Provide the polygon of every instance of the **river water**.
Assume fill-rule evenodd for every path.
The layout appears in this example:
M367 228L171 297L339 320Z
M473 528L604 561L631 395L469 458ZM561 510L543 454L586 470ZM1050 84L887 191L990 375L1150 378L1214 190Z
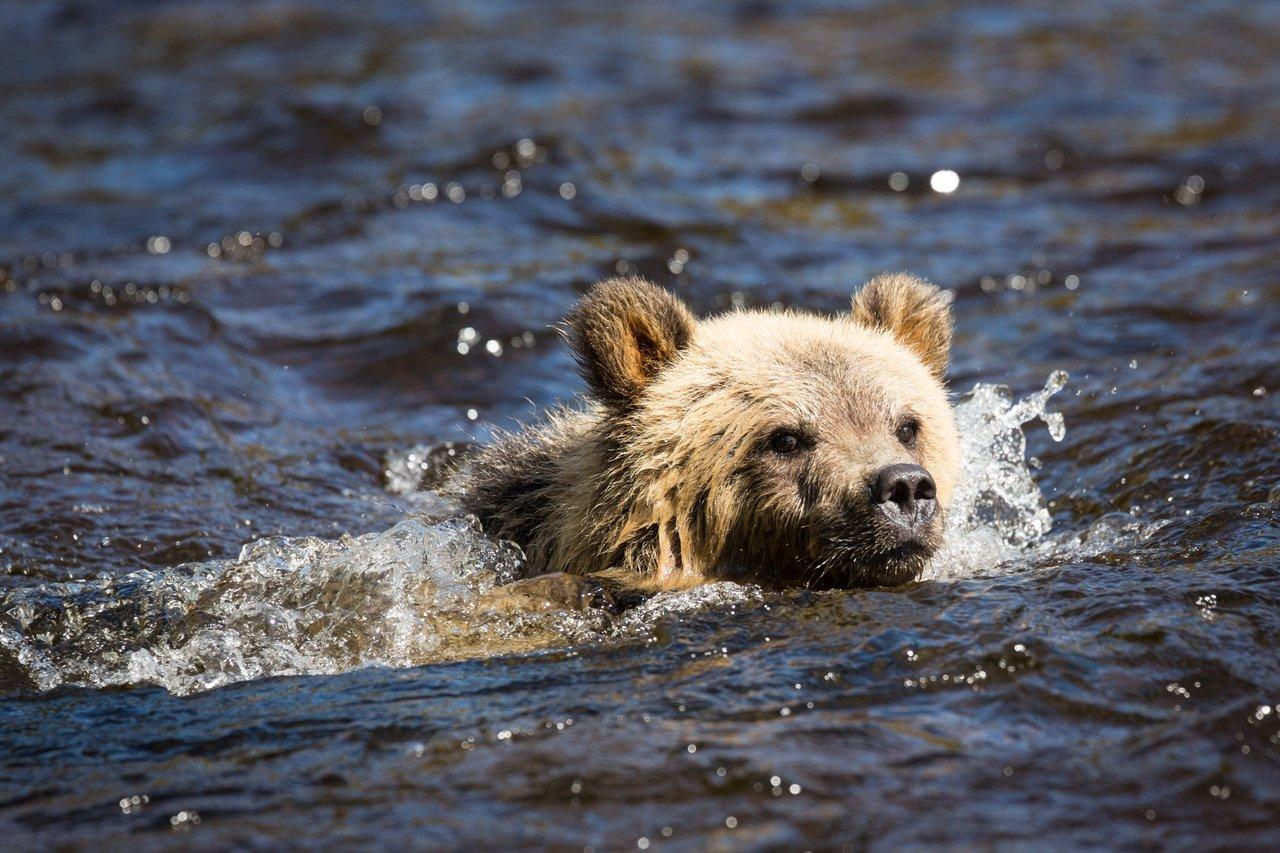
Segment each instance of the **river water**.
M568 849L893 849L912 846L1274 848L1280 841L1280 155L1280 7L1270 3L636 3L167 2L0 2L8 61L0 66L0 593L0 827L17 847L562 847ZM519 552L484 536L431 491L466 447L582 390L552 325L593 280L636 271L676 290L700 312L777 303L836 311L870 274L903 268L953 290L958 329L952 376L965 438L965 481L948 544L921 582L901 589L775 593L729 583L656 598L625 613L495 613L483 594L520 571Z

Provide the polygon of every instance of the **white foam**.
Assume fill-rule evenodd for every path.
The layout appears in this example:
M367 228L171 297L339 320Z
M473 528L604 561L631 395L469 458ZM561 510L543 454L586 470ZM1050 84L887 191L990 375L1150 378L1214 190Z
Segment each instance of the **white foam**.
M1045 423L1053 440L1060 442L1066 433L1062 414L1045 411L1049 399L1064 387L1069 376L1063 370L1052 373L1043 389L1015 402L1007 387L979 383L955 408L962 445L960 482L949 509L946 541L924 572L923 578L936 580L955 579L999 565L1020 555L1025 547L1043 538L1052 527L1052 520L1026 458L1026 438L1021 427L1038 418Z
M518 549L486 538L465 518L433 524L411 517L383 532L331 541L312 538L271 538L247 544L236 560L195 564L160 572L143 571L108 580L11 590L0 600L0 611L14 619L14 628L0 634L0 643L15 655L41 690L66 683L96 686L144 683L159 684L176 693L188 693L246 679L274 675L336 672L367 665L402 666L449 656L455 623L487 590L515 578L522 561Z

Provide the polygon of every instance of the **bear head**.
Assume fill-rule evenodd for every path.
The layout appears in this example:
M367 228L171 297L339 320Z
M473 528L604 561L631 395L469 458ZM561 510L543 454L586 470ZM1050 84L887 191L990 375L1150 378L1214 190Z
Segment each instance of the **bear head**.
M945 508L954 490L959 468L958 433L944 383L952 332L949 294L916 278L901 274L876 277L853 296L850 312L828 317L794 310L740 310L698 322L679 298L639 278L610 279L595 286L567 317L567 334L581 371L601 405L599 431L611 481L601 512L623 514L606 547L622 555L641 547L656 554L651 586L673 588L713 579L752 581L771 586L838 587L899 584L916 578L941 541Z

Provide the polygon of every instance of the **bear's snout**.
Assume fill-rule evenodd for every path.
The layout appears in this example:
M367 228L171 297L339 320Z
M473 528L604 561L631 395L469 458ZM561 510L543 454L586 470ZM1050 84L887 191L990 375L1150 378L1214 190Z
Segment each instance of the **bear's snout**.
M873 508L901 544L916 542L926 538L937 510L936 485L927 470L916 464L894 464L881 469L872 479L870 487Z

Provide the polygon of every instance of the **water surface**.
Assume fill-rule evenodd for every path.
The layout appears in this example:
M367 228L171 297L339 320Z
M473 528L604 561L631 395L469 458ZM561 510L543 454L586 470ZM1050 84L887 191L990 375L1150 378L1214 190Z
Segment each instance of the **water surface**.
M1273 3L582 3L90 2L0 2L8 59L0 71L0 590L0 827L21 847L531 846L894 849L915 844L1275 848L1280 834L1280 151L1280 12ZM449 453L582 388L551 326L593 280L636 271L677 290L700 312L777 303L837 311L870 274L911 269L954 291L958 330L951 386L965 401L971 490L951 548L923 582L903 589L781 594L728 585L656 600L628 614L502 616L476 609L482 592L516 571L518 556L455 519L428 493ZM1070 375L1042 423L1040 390L1058 370ZM944 169L960 177L954 193L930 187Z

